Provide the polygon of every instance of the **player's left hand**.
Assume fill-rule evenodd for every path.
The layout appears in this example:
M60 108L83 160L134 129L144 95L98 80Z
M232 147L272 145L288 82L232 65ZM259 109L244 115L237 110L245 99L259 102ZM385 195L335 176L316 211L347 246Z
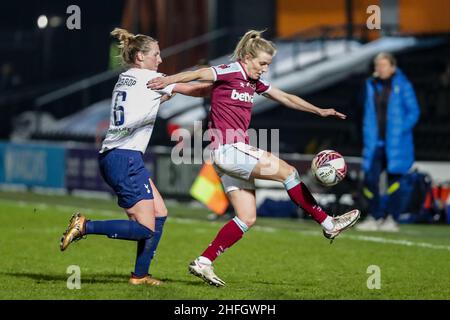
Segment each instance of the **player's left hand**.
M155 78L147 82L147 88L154 90L159 90L164 88L168 85L170 84L167 78L168 77L157 77L159 78Z
M331 109L321 109L320 111L320 115L323 117L333 116L342 119L346 119L347 116L344 114L339 112L334 109L330 108Z

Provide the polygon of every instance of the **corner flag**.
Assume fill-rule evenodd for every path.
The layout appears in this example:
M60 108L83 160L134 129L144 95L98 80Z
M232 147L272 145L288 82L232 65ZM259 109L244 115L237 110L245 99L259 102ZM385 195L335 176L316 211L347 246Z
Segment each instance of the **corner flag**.
M194 182L191 188L190 193L192 197L206 205L208 208L217 214L220 215L224 214L229 204L228 199L223 189L220 178L217 174L211 162L207 161L203 166L200 171L198 176Z

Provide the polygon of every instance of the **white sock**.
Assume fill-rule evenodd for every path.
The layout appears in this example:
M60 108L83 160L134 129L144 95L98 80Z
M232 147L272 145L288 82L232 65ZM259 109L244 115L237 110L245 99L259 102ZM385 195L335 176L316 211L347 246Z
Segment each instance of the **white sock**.
M209 259L205 257L201 256L198 259L198 261L202 264L208 265L212 265L212 261Z
M321 224L324 229L328 231L332 230L334 226L333 222L333 218L331 216L327 216L327 217Z

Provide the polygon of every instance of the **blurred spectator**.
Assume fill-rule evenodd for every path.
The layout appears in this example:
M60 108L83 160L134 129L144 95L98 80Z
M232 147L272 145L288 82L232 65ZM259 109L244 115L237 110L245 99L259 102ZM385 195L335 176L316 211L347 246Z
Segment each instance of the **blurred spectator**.
M2 92L10 89L21 84L21 80L19 75L16 73L12 64L8 62L2 64L0 72L0 92Z
M369 215L365 221L356 226L357 230L368 231L398 231L397 221L401 210L395 196L399 189L402 176L407 174L414 162L413 129L418 120L420 112L415 93L410 82L397 66L395 58L390 53L380 53L374 58L375 70L374 75L366 81L363 123L363 169L365 178L363 193L369 203ZM388 184L386 195L380 197L380 176L385 170Z

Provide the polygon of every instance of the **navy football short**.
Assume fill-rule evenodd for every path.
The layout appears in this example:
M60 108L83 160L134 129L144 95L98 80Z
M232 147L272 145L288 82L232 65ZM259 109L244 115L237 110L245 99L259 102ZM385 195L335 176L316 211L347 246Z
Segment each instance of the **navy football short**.
M150 173L145 167L141 152L132 150L118 149L115 149L99 154L99 165L101 174L106 182L115 192L118 197L118 205L123 208L130 208L135 205L138 201L146 199L153 199L152 189L150 183Z

